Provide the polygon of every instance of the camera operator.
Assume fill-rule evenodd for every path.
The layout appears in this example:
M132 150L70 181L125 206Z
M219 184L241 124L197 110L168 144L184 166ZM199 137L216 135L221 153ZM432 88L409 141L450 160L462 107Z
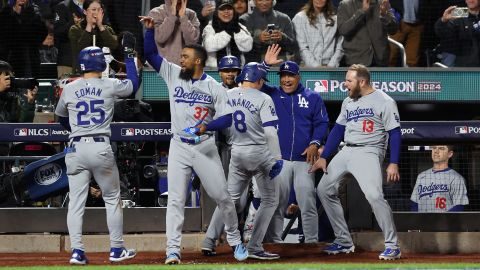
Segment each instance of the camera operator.
M12 85L13 71L11 66L9 63L0 60L0 122L33 122L35 107L35 101L37 93L37 88L35 87L28 89L21 95L20 90Z

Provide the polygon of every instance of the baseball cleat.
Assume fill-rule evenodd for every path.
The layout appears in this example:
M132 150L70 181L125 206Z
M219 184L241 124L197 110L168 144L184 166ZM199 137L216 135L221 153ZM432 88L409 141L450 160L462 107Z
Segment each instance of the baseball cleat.
M266 260L275 260L280 258L281 257L277 254L271 253L264 251L258 251L260 252L256 252L251 254L250 253L248 257L253 259Z
M401 257L401 253L400 248L387 248L379 255L379 259L382 260L391 260L400 259Z
M180 264L181 263L180 259L180 255L177 253L170 253L167 257L165 261L165 264L168 265Z
M232 248L234 251L234 256L236 260L241 261L245 260L247 259L249 255L247 250L243 244L243 243L237 245L232 247Z
M203 247L201 250L202 254L205 256L213 256L217 255L217 254L214 248L209 248Z
M345 253L347 254L351 252L353 253L355 249L356 248L352 245L353 246L344 246L334 243L331 244L323 249L323 252L329 254L329 255L334 254Z
M110 251L110 256L109 258L110 262L118 262L130 259L135 257L137 253L136 252L134 249L127 249L123 247L119 248L111 248Z
M88 263L88 260L85 255L83 250L77 249L73 249L71 258L69 262L73 265L84 265Z

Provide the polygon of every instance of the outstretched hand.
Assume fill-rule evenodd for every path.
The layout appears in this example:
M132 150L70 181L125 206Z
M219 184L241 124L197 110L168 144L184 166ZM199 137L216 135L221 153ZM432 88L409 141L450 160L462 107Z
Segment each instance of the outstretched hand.
M264 59L265 63L269 65L275 65L283 62L283 59L278 59L278 56L282 49L279 44L275 44L268 46Z
M144 24L145 28L149 29L153 29L154 27L154 19L152 17L146 16L139 16L140 20L140 22Z

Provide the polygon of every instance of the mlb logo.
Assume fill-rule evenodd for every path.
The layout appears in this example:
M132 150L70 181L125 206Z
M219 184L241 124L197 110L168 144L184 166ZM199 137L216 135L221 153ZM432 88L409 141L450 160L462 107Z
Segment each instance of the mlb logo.
M121 135L124 136L134 136L134 128L122 128L121 131Z
M455 134L468 134L468 126L456 126L455 129Z
M28 129L26 128L23 128L19 129L14 129L14 136L28 136Z
M328 93L329 91L328 80L319 80L315 82L314 90L315 92L324 93Z

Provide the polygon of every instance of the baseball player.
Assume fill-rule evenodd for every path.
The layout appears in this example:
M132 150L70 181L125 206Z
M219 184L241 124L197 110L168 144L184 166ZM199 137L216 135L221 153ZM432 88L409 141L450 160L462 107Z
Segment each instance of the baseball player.
M465 205L469 204L465 183L465 179L457 172L448 166L448 161L453 155L453 148L449 145L437 145L431 147L433 164L433 168L421 172L418 176L411 196L412 206L411 210L421 212L440 212L463 211Z
M366 198L371 206L377 221L384 234L386 249L379 255L379 259L391 260L399 259L401 255L391 209L383 196L382 183L382 165L386 150L388 140L390 147L390 162L387 168L387 181L399 181L400 176L398 166L401 140L400 121L398 110L395 101L384 92L374 89L370 82L370 72L364 65L356 64L349 67L346 76L345 84L349 91L347 98L343 101L341 111L332 130L329 135L323 152L310 171L322 169L324 174L317 188L317 193L334 229L336 238L334 242L325 248L324 252L331 254L354 252L354 246L344 217L344 213L338 195L338 188L341 181L347 173L351 173L357 181ZM346 145L332 160L327 168L327 160L337 148L343 138Z
M274 179L280 173L283 163L281 157L276 128L278 120L272 99L267 95L259 91L266 79L267 72L260 64L253 62L244 66L241 73L236 79L237 83L242 82L242 86L228 91L228 101L233 110L233 124L231 128L232 142L231 158L228 179L228 190L238 210L243 210L246 206L241 204L240 199L254 175L262 197L262 201L255 220L253 233L247 247L250 258L266 260L271 260L280 258L278 254L273 254L265 251L261 245L272 216L278 204L278 199L276 195L278 188L278 180ZM212 216L212 220L206 234L206 238L214 239L218 238L218 228L223 226L218 207Z
M279 190L279 205L273 217L269 230L269 241L278 242L283 242L281 238L283 230L284 219L292 186L299 195L296 199L301 211L301 216L306 243L313 243L318 242L318 216L316 203L315 182L315 174L309 174L308 170L316 160L321 143L327 135L328 125L328 115L322 99L319 94L304 87L300 82L300 68L294 61L285 61L280 66L278 74L280 75L280 87L275 87L264 84L262 91L268 94L273 99L279 120L278 135L280 141L282 157L284 164ZM282 49L277 45L269 46L265 58L265 64L275 64L277 56Z
M166 219L167 247L165 264L180 264L180 254L181 232L184 219L184 209L188 184L192 169L196 172L209 196L217 203L226 226L227 240L234 251L234 256L238 261L245 260L248 256L248 252L241 241L235 207L227 191L226 181L218 153L213 132L229 127L232 122L232 112L227 103L227 94L223 87L212 78L203 72L207 55L205 49L198 45L189 45L182 50L180 66L171 63L158 54L154 40L154 23L151 17L140 16L141 20L147 29L144 43L146 59L166 82L169 91L171 119L171 129L173 136L170 142L168 166L168 198Z
M83 76L79 79L66 85L62 93L54 113L60 117L60 121L67 129L71 129L70 142L65 159L69 184L69 198L67 222L71 242L72 254L69 264L87 264L84 246L82 242L82 232L83 216L91 178L93 176L100 187L105 205L110 236L110 262L118 262L135 257L137 251L124 248L123 233L123 215L120 194L119 173L110 143L111 130L110 126L113 116L114 103L117 98L126 97L132 94L138 87L139 81L132 53L134 45L124 46L124 50L129 52L125 58L127 69L127 80L122 80L106 78L102 79L102 73L106 68L105 58L101 48L95 47L88 47L80 51L78 59Z
M228 55L221 58L218 64L218 70L220 77L222 81L222 85L227 89L231 89L238 86L238 85L235 80L235 77L238 76L241 70L240 60L236 57L231 55Z
M239 58L229 55L221 58L218 64L218 71L223 85L226 90L231 89L239 85L235 82L235 77L239 75L241 70ZM224 169L225 175L228 176L228 169L230 161L231 151L231 141L230 128L228 128L218 132L217 137L217 147L218 147L223 169Z

